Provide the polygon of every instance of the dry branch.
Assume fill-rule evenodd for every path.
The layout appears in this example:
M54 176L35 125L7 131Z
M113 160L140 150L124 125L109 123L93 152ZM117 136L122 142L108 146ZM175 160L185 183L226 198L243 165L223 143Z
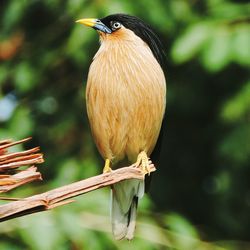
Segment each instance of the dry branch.
M40 148L36 147L31 149L19 152L12 153L8 153L8 149L13 146L19 144L29 141L31 137L25 139L13 142L13 141L9 139L5 140L0 140L0 193L6 192L21 185L28 183L35 180L42 180L41 173L37 172L37 168L33 165L35 164L44 163L43 154L39 153ZM19 168L25 166L29 168L21 170Z
M0 222L25 215L47 210L72 202L74 200L66 200L71 198L94 190L114 184L123 180L134 178L137 179L144 179L145 173L139 168L132 165L131 166L118 169L111 172L102 174L61 187L51 190L47 192L16 201L0 206ZM155 171L155 167L152 163L150 166L150 172Z
M0 200L12 201L8 203L0 206L0 222L21 216L47 210L72 202L71 198L97 189L111 185L120 181L133 178L138 179L144 179L145 173L139 168L132 165L131 166L118 169L108 173L106 173L83 180L61 187L49 191L44 193L21 199L18 199L6 197L0 197ZM39 151L39 147L37 147L24 151L12 153L8 153L8 148L13 146L30 140L30 137L22 140L14 142L11 140L4 140L0 141L0 193L6 192L23 184L36 180L41 180L41 175L33 164L41 163L44 162L43 156ZM150 172L156 171L152 163L150 166ZM31 166L23 170L18 169L22 166Z
M0 193L5 192L6 192L17 187L33 181L36 180L42 180L41 174L38 171L37 173L37 168L34 166L32 166L27 169L20 172L16 174L12 175L1 175L5 177L3 178L1 178L0 181L1 184L0 189Z

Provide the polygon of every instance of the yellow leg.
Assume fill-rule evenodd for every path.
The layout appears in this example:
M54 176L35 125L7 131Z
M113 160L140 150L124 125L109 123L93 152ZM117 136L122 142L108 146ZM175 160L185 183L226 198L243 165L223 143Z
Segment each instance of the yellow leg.
M141 151L143 152L140 152L137 158L137 160L135 164L136 167L141 167L142 171L146 174L150 175L150 168L149 159L146 152L145 151Z
M107 173L112 171L111 166L111 164L110 159L106 159L105 161L105 165L103 169L103 173Z

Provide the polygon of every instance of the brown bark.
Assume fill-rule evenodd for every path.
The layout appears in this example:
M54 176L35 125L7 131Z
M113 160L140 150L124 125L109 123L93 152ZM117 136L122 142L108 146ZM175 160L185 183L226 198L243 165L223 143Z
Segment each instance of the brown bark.
M120 181L133 178L140 179L144 179L145 173L139 167L131 166L117 169L108 173L105 173L83 180L67 185L51 190L47 192L36 195L26 198L11 202L7 204L0 206L0 221L3 221L28 214L36 213L36 212L48 210L68 203L73 202L73 200L67 200L73 197L104 187L109 186ZM155 167L152 163L150 166L150 172L155 171Z
M37 168L33 165L35 164L44 163L43 154L39 153L40 148L36 147L31 149L19 152L11 153L8 152L8 149L13 146L26 142L31 139L30 137L25 139L18 141L13 142L12 140L0 140L0 193L6 192L21 185L28 183L35 180L42 180L41 173L37 172ZM28 169L23 169L24 166ZM19 168L22 167L22 169Z

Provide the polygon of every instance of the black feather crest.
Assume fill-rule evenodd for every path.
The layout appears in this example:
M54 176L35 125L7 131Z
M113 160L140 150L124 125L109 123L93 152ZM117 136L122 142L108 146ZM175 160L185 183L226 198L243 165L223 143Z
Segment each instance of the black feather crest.
M100 19L105 25L111 29L111 22L117 21L119 22L125 27L131 30L145 42L150 48L153 54L163 69L165 66L165 54L163 46L160 40L149 25L137 17L125 14L113 14L101 19Z

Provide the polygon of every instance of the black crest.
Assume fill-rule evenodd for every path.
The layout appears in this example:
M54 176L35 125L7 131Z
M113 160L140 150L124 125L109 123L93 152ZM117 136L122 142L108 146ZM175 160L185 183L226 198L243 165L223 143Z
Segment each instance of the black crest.
M105 25L111 29L112 29L111 24L114 22L119 22L125 27L131 30L145 42L150 48L153 54L157 60L160 65L164 68L165 62L165 54L163 46L160 40L156 34L154 32L150 26L140 19L134 16L129 15L125 14L113 14L101 19L100 19Z

